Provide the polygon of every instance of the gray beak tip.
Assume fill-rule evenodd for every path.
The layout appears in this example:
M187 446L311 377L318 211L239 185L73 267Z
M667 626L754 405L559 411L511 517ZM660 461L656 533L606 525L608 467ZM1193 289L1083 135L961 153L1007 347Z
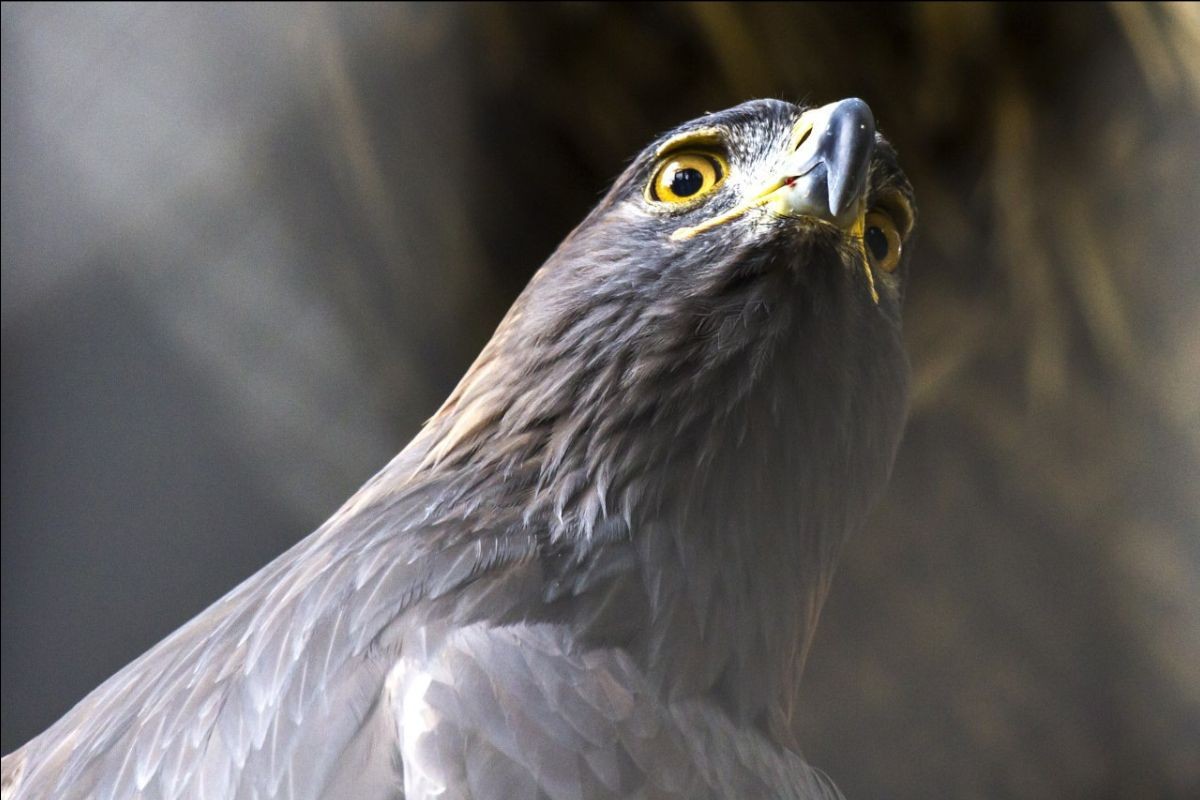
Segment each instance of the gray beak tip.
M851 98L835 103L830 111L822 148L828 171L829 208L835 217L841 216L857 199L864 189L875 140L875 120L869 106L859 98Z

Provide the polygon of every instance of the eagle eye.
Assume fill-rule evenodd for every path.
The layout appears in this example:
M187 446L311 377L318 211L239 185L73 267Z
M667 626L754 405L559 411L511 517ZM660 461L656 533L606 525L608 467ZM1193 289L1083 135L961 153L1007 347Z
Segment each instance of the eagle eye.
M714 153L696 151L672 154L661 159L646 193L651 201L669 204L682 204L694 201L714 191L723 181L727 173L727 165L723 158Z
M863 240L869 258L873 266L888 273L894 272L900 261L902 245L902 237L892 215L878 208L866 213Z

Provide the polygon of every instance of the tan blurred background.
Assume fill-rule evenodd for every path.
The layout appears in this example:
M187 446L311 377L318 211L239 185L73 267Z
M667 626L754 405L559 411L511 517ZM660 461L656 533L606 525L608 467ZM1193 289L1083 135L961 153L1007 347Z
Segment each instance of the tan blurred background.
M850 797L1200 797L1200 5L558 6L216 6L4 4L2 15L3 143L3 554L2 743L5 753L44 728L99 682L308 532L408 440L452 386L528 277L645 142L680 121L760 95L823 102L855 94L869 101L917 188L922 220L905 321L917 381L913 415L889 494L870 527L848 545L802 690L801 741Z

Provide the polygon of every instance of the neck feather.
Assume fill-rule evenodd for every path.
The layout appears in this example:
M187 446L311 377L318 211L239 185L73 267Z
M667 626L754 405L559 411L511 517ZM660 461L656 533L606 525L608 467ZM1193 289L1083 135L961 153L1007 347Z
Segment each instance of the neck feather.
M536 531L543 544L543 602L555 619L571 619L585 637L628 648L668 695L714 695L736 713L781 732L843 540L863 519L886 481L904 419L907 369L897 330L835 293L820 303L796 285L755 287L787 301L752 304L734 320L658 319L654 338L629 333L647 330L646 310L604 303L547 329L542 319L531 336L520 302L423 435L426 446L418 473L437 477L442 514L479 522L481 528ZM664 335L664 326L690 327L687 336ZM711 336L695 336L696 325L717 325ZM595 335L600 324L614 332L608 337Z

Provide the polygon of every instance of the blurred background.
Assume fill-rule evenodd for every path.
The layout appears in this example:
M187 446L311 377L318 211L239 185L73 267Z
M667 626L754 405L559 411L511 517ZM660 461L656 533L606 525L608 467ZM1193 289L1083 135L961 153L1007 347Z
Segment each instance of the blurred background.
M846 551L805 678L799 733L807 755L853 797L1200 797L1200 5L768 5L5 5L2 12L2 297L3 363L2 748L7 753L46 727L96 685L311 530L410 438L463 372L526 280L645 142L678 122L761 95L822 103L854 94L868 100L916 186L922 215L905 319L916 383L912 417L887 499Z

